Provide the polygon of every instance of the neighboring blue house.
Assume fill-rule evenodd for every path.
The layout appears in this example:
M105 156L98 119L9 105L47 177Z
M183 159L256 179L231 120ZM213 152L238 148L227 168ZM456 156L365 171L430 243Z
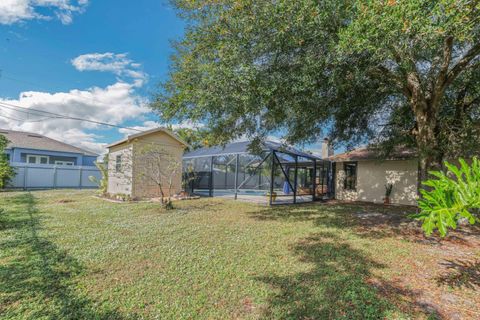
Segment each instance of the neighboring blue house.
M9 141L6 151L7 156L11 163L45 164L67 166L94 166L98 155L92 152L84 150L62 142L34 133L6 130L0 129L0 134L5 136Z

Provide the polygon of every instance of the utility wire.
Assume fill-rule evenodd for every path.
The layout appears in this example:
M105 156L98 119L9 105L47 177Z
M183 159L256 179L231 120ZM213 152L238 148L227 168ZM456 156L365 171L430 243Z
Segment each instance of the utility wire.
M47 114L53 115L55 117L51 117L43 120L56 119L73 120L87 122L107 126L123 129L134 130L132 131L142 132L142 130L137 129L113 124L99 121L92 120L78 117L74 117L46 111L41 110L32 108L27 108L11 104L10 103L0 102L0 107L12 107L8 109L19 108L20 110L14 110L21 112L21 110L28 110L22 112L28 113L27 111L32 111ZM18 121L24 121L26 120L21 120L15 119Z
M0 115L0 117L6 118L11 120L18 121L24 121L22 120L11 117L3 115Z
M4 108L8 110L11 110L15 112L19 112L27 114L27 116L31 115L36 116L43 116L43 114L35 114L35 113L22 110L18 110L14 108L5 105L1 105L2 102L0 102L0 108ZM16 119L19 121L33 122L37 122L54 118L61 118L59 117L55 117L49 116L42 119L39 119L31 120L27 118L28 119Z
M37 83L32 82L19 79L8 76L5 76L5 74L1 68L0 70L0 79L4 79L18 82L27 84L32 85L38 88L46 91L48 92L51 90L44 86ZM80 99L85 101L89 101L93 103L98 103L98 101L92 98L76 95L66 91L58 86L59 85L56 85L52 87L63 94L68 95L77 99Z
M22 109L13 111L16 111L25 113L29 115L32 114L32 111L40 113L49 114L55 117L50 117L40 120L22 120L16 119L16 121L41 122L40 121L52 119L64 119L82 121L102 125L118 128L131 130L139 132L142 132L142 130L112 124L83 118L69 116L37 109L21 107L22 106L15 105L1 101L0 103L0 107L8 108L7 106ZM37 86L42 88L42 86L31 82L18 79L7 76L0 72L0 78L4 78L10 80L21 82ZM89 100L96 103L99 102L88 98L74 95L69 92L63 92L63 93L79 99ZM9 109L13 110L11 107Z

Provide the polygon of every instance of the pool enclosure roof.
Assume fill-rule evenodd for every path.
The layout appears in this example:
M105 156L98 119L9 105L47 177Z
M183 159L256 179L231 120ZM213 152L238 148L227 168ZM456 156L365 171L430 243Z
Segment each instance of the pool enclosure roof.
M218 156L236 154L247 154L252 152L249 149L250 141L243 141L239 142L235 142L228 144L224 146L216 146L208 148L203 148L195 150L191 152L186 153L183 157L184 159L199 158L201 157ZM269 152L274 151L296 156L307 158L312 160L316 159L320 160L321 158L311 154L299 150L290 146L276 142L270 141L265 141L261 143L263 151Z

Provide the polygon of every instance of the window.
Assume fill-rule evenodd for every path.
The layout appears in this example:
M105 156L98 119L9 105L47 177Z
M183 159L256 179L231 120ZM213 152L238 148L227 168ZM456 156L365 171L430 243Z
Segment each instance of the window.
M347 190L356 190L357 178L357 162L345 162L344 165L345 178L344 183L344 189Z
M32 155L27 155L27 163L32 164L48 164L49 160L49 158L48 156Z
M115 168L117 173L120 172L121 172L122 164L122 157L121 155L117 155L116 157L116 161Z
M55 165L71 166L75 165L74 164L73 162L69 161L57 161L59 160L55 161Z

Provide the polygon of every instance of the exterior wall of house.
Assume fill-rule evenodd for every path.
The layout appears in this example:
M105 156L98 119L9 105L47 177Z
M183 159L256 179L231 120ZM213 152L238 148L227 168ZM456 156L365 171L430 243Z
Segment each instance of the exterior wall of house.
M95 156L88 156L84 155L82 159L82 162L84 166L95 166L95 162L97 161L97 157Z
M82 154L75 153L63 152L44 150L31 149L19 148L14 148L9 150L10 154L10 161L12 162L25 163L27 155L40 155L49 156L49 164L55 164L55 160L64 161L69 161L74 162L74 165L81 166L94 166L97 157L93 156L86 156Z
M108 160L108 185L107 192L111 194L124 194L129 195L133 197L132 179L134 177L132 164L133 156L133 143L126 143L124 144L112 147L109 149ZM116 167L117 156L121 156L121 164L120 171L117 172Z
M371 160L367 161L357 161L357 177L356 190L344 190L344 181L345 175L343 162L336 162L336 199L351 201L364 201L378 203L382 203L385 196L385 185L390 183L394 185L391 196L391 203L397 204L416 205L417 191L417 174L418 166L416 160L392 160L382 161Z
M168 171L176 169L177 173L172 176L172 187L170 197L182 191L181 178L182 180L182 159L184 147L180 142L163 132L156 132L145 136L140 137L133 142L134 157L133 168L135 175L133 182L134 197L139 198L147 198L160 197L161 193L158 184L151 178L158 178L154 175L160 169L151 169L158 164L151 162L151 156L146 156L149 150L155 150L155 152L164 152L169 155L163 158L172 158L168 163L160 163L164 171ZM169 196L169 192L168 181L163 177L162 188L165 196Z

